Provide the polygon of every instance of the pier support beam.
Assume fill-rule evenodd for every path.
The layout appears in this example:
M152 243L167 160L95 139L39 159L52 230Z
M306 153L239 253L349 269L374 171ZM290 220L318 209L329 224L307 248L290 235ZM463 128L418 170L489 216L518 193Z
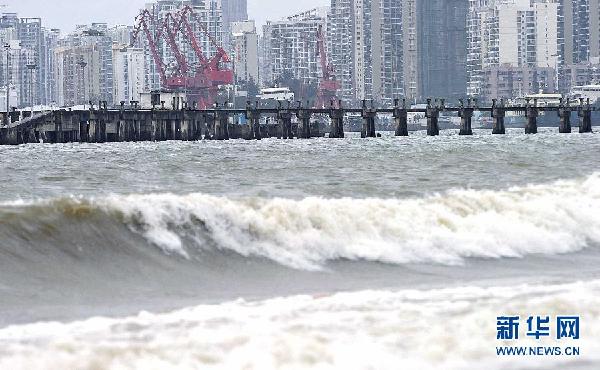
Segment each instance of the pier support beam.
M395 121L396 125L395 136L409 136L408 127L408 113L406 109L406 99L402 99L402 107L399 106L399 99L395 99L394 104L395 105L393 114Z
M538 132L537 120L539 113L537 106L537 99L534 99L534 103L532 106L530 103L530 99L527 99L526 110L526 118L527 120L525 130L525 134L537 134Z
M459 116L461 119L461 125L459 135L464 136L469 136L473 135L472 124L472 119L474 111L474 107L472 105L472 99L468 98L467 102L467 106L465 108L463 99L460 99Z
M371 108L367 108L366 100L362 100L362 109L361 116L362 114L363 123L361 133L361 138L372 138L376 137L375 120L377 116L377 112L373 107L373 103L371 100Z
M427 119L427 136L437 136L440 134L439 123L439 115L441 110L443 110L443 99L442 103L439 107L437 98L436 100L436 104L432 106L432 99L427 99L426 117Z
M493 125L492 134L497 135L502 135L506 134L505 121L506 112L504 99L501 99L499 104L497 104L497 100L493 98L493 101L491 113L493 121Z
M311 123L310 121L312 116L312 112L307 109L302 109L301 106L297 112L297 118L299 119L298 128L298 138L305 139L310 139L313 135L311 128Z
M560 119L559 130L560 133L571 133L572 131L571 118L571 114L570 103L569 99L566 100L566 104L564 104L564 101L561 97L558 111L558 115Z
M262 139L260 128L260 122L261 114L258 108L258 102L256 102L254 109L251 104L248 100L246 110L246 117L249 123L249 133L247 139L251 140L253 139L258 140Z
M592 122L591 118L592 114L592 110L590 104L590 98L587 99L587 104L585 104L583 99L580 100L580 106L578 110L578 114L580 123L579 132L582 133L592 133Z
M345 138L344 127L344 114L345 114L340 102L339 108L331 108L329 114L331 121L331 129L329 137L332 138Z
M289 110L289 101L288 104L288 109L284 110L282 108L281 101L279 107L277 114L277 119L279 124L278 137L285 139L293 139L294 137L292 130L292 114Z
M219 140L229 140L230 136L229 131L229 115L226 111L222 110L217 110L215 118L215 122L214 139Z

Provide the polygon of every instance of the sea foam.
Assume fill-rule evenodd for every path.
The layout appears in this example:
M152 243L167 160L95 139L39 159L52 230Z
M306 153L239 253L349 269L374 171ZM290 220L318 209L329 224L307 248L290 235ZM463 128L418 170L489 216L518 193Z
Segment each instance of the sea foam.
M0 329L0 369L44 369L50 367L64 369L304 369L476 369L560 369L599 368L600 357L600 281L589 281L571 284L543 286L527 285L487 288L472 286L432 290L362 291L324 296L295 296L255 302L237 301L214 305L203 305L165 314L144 313L126 318L95 318L73 323L37 323ZM534 339L525 335L518 341L497 341L496 318L503 315L543 315L553 316L577 313L581 318L581 339L557 341L551 338ZM579 346L582 357L527 357L497 358L495 348L502 345L527 346Z

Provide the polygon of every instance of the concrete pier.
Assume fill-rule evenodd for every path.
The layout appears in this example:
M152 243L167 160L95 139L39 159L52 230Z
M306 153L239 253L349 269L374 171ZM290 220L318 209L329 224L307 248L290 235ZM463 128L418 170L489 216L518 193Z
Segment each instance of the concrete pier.
M214 140L230 140L229 125L229 114L225 111L217 110L216 113L214 123Z
M294 135L292 129L292 119L293 113L288 110L282 110L277 113L277 119L279 123L280 127L280 136L278 133L278 137L284 139L293 139Z
M499 105L496 99L493 99L493 103L492 107L491 112L493 123L492 134L498 135L502 135L506 134L505 121L506 112L505 108L504 99L501 99Z
M408 127L408 113L406 109L406 99L402 99L402 107L399 106L399 99L395 99L394 106L393 116L395 120L396 128L395 132L395 136L409 136Z
M526 114L525 114L527 121L525 129L525 134L537 134L538 132L537 120L539 113L537 106L537 99L534 99L534 103L532 106L529 99L527 99L527 104L525 110Z
M579 133L592 133L592 122L591 118L592 112L589 99L587 99L587 105L582 98L580 101L580 106L578 110L578 114L580 121Z
M560 119L559 131L565 133L571 132L571 113L577 111L579 118L580 133L592 132L593 112L600 111L599 107L583 101L577 106L566 101L557 106L538 106L536 101L517 106L509 106L495 100L491 107L479 107L473 101L447 107L443 99L428 99L426 107L408 107L405 100L396 99L392 107L376 108L366 102L361 108L342 108L341 103L327 108L311 108L310 104L294 106L281 104L276 108L259 107L256 103L248 104L245 109L235 109L223 105L201 110L188 107L185 102L172 109L166 109L164 103L154 105L152 109L141 109L138 103L133 101L126 107L124 103L115 109L107 109L105 101L84 110L59 109L37 112L13 111L8 114L8 125L0 125L0 144L11 145L40 142L51 143L67 143L71 142L92 143L135 141L195 140L260 139L266 137L292 138L297 137L306 139L321 136L320 127L310 120L317 115L328 115L331 121L330 138L344 138L344 121L346 114L360 115L362 119L362 137L377 137L376 128L377 117L383 116L394 120L396 136L408 136L408 114L424 114L427 119L427 134L433 137L440 134L439 119L441 113L456 114L461 118L460 135L473 135L472 124L476 112L493 117L493 134L505 134L505 120L508 113L527 116L526 133L537 133L538 114L557 114ZM248 124L237 124L234 119L238 115L246 115ZM298 120L297 129L293 120L295 115ZM266 123L261 123L261 117L266 117Z
M439 115L441 110L443 110L443 100L441 106L438 106L438 100L435 101L436 105L432 105L432 99L427 99L426 117L427 119L427 136L437 136L440 134L439 123Z
M472 119L474 111L474 107L472 107L472 100L470 97L467 102L467 106L464 106L464 101L460 98L459 115L461 119L461 126L460 130L459 135L464 136L469 135L469 136L473 135L472 124Z
M559 130L560 133L571 133L572 131L570 102L568 98L565 105L561 97L558 113L560 119Z
M368 108L365 100L363 100L362 105L362 110L361 114L363 122L361 133L361 138L372 138L376 137L375 120L377 116L377 112L373 106L373 102L371 102L371 106L372 107Z
M330 108L329 113L331 120L331 129L329 137L332 138L345 138L344 129L344 111L341 107L339 108Z
M304 109L300 106L295 116L299 119L298 126L298 138L305 139L310 139L313 135L311 128L311 124L312 112L308 109Z
M258 102L255 106L254 109L248 101L246 111L246 117L249 123L249 135L247 139L261 140L262 138L260 127L260 121L261 113L258 107Z

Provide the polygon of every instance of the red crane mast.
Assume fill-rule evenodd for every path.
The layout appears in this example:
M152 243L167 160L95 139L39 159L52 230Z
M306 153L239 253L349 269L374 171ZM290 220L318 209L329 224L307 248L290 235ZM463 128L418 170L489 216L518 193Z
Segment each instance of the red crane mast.
M317 95L317 99L316 108L326 108L330 105L338 106L338 99L337 95L339 90L341 87L340 83L336 79L334 66L328 62L328 59L325 46L325 36L322 25L319 25L317 35L317 54L320 58L321 69L322 73L322 78L319 84Z
M211 106L216 102L220 86L234 83L233 71L224 64L231 62L226 52L214 39L192 7L186 6L175 12L167 13L162 22L151 15L148 10L144 10L136 19L137 24L133 34L133 41L137 40L142 30L143 30L155 63L161 77L161 84L163 88L169 90L186 92L190 103L196 102L201 110ZM163 40L174 56L177 67L169 70L157 46ZM208 58L200 46L197 35L192 25L196 25L201 35L207 38L216 51L214 56ZM193 69L182 50L180 34L190 44L198 61L197 65ZM154 25L162 25L154 37L149 27L150 22Z

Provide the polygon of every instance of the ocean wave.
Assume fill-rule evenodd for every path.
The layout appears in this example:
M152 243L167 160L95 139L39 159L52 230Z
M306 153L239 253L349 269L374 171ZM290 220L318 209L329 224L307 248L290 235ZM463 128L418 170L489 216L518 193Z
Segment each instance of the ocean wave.
M99 225L90 218L108 218L170 254L188 258L199 250L231 251L243 256L265 258L295 269L315 270L322 268L327 262L340 259L373 261L393 264L422 263L457 265L469 258L517 258L533 254L561 254L579 251L591 246L600 245L600 173L582 179L564 180L549 184L515 187L501 191L457 190L418 199L336 199L308 198L300 200L285 199L245 198L234 199L203 194L176 195L172 194L116 195L99 198L65 198L40 202L4 204L0 209L0 233L31 233L43 226L47 232L57 232L55 222L57 218L77 223Z

